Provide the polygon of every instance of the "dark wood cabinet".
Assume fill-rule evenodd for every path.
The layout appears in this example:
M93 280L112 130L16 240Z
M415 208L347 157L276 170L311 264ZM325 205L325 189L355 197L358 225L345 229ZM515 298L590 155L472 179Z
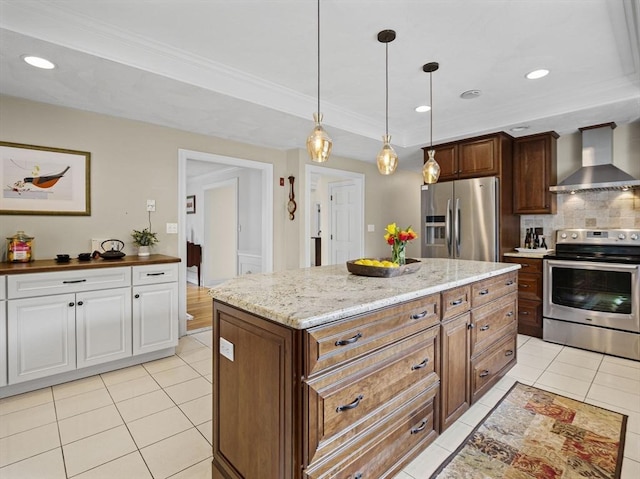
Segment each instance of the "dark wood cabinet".
M504 262L520 264L521 266L518 277L518 333L541 338L542 338L543 332L542 301L543 289L543 275L542 271L543 263L543 259L533 258L513 257L507 256L504 258Z
M556 214L556 196L549 191L549 187L556 184L557 176L556 170L557 154L557 142L558 134L553 131L514 139L513 165L514 173L514 214Z
M468 312L453 319L443 323L441 327L441 346L443 358L441 369L442 384L441 389L441 417L440 430L444 431L454 423L470 406L470 400L468 380L469 356L469 337L470 313Z
M436 160L441 168L440 181L448 181L458 179L491 176L501 176L506 168L510 171L513 138L504 132L497 133L434 146ZM424 147L424 163L428 158L428 147Z

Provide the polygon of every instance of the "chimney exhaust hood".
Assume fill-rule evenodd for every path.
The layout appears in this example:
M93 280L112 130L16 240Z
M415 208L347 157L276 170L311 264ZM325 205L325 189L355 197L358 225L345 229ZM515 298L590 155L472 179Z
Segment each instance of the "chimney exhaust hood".
M556 186L551 186L550 191L554 193L573 193L579 191L615 190L623 190L640 188L640 181L612 164L613 152L613 130L616 126L614 122L580 129L582 136L582 167L563 180Z

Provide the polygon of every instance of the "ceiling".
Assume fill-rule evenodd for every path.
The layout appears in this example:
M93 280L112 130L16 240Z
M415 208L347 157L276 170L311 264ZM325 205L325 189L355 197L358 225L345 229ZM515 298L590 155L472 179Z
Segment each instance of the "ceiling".
M336 155L374 162L385 130L385 45L376 41L379 30L394 29L398 38L389 45L389 132L403 168L419 171L422 163L422 147L429 144L429 113L415 113L414 107L428 102L429 76L421 70L424 63L438 61L441 68L433 74L433 143L503 130L517 137L553 129L561 135L575 132L580 127L614 121L621 124L640 119L640 0L321 0L321 48L320 109ZM305 148L305 141L313 126L312 115L317 109L317 3L311 0L0 0L0 92L8 95L157 124L246 143L281 149ZM23 54L42 55L58 65L53 71L37 70L20 61ZM548 77L534 81L525 79L525 73L538 68L550 69ZM459 96L466 90L481 90L481 96L466 101ZM516 126L530 127L518 134L509 130Z

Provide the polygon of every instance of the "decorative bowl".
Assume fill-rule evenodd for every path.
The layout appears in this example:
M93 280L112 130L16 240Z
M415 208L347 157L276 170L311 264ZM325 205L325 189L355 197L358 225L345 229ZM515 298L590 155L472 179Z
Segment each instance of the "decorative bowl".
M346 265L349 272L355 275L362 276L387 278L394 277L406 274L414 273L420 269L422 263L416 259L406 258L406 264L398 267L384 267L363 265L354 263L358 260L351 260L346 262ZM386 260L390 260L390 258L381 258L380 261Z

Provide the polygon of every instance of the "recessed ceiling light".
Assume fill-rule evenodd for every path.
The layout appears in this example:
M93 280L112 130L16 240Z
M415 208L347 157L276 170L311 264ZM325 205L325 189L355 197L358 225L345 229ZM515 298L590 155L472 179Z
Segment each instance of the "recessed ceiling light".
M545 69L539 69L530 72L526 74L526 78L529 79L539 79L544 77L548 75L549 74L549 70Z
M478 90L470 90L463 92L460 96L461 98L466 99L474 99L480 96L482 91Z
M523 131L529 129L529 126L524 125L522 126L517 126L510 129L510 131L514 132L518 132Z
M23 55L22 58L25 62L32 66L43 69L52 69L57 68L55 64L48 60L40 57L28 55Z
M415 111L421 113L430 111L431 107L427 105L420 105L415 108Z

